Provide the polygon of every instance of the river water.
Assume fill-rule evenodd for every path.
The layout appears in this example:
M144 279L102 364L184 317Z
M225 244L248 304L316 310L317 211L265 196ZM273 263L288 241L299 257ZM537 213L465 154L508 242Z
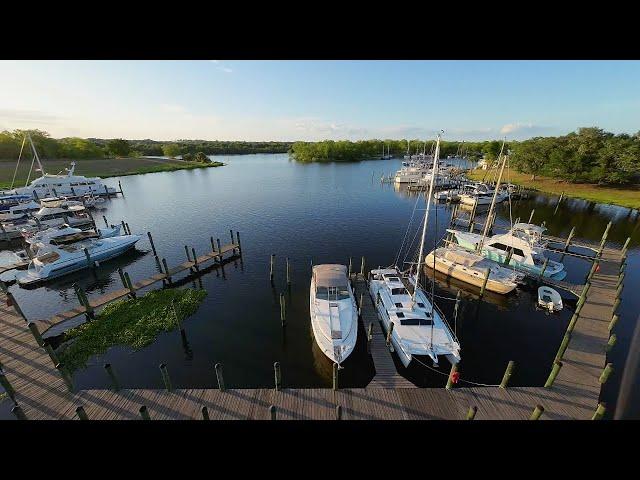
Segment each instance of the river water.
M93 214L100 225L103 213L111 224L126 221L133 232L145 234L136 250L91 272L81 272L33 290L10 287L28 319L44 318L77 305L72 283L81 285L91 298L122 287L116 268L121 266L135 281L158 273L145 232L151 231L159 254L171 266L185 261L185 244L201 254L210 249L209 236L228 244L230 228L241 233L244 260L226 265L224 276L214 271L187 285L205 288L208 294L198 312L184 322L186 342L177 330L162 333L152 345L138 351L119 345L91 359L86 367L73 373L77 388L108 388L109 382L102 365L110 361L124 388L163 388L158 364L166 363L175 388L215 388L214 363L223 363L226 386L240 388L273 386L273 363L279 360L285 387L330 387L332 366L314 344L309 319L309 287L311 264L354 262L354 270L360 268L360 257L365 255L367 267L385 266L393 263L417 204L411 238L425 205L402 189L380 182L380 177L398 169L402 160L366 161L355 163L297 164L284 155L216 156L226 167L139 175L104 180L109 186L121 181L125 196L109 200L103 211ZM506 297L487 295L481 302L472 288L463 294L458 315L454 318L454 298L459 286L436 281L437 302L454 327L462 345L461 385L499 383L509 359L516 362L512 385L543 385L577 300L567 292L561 292L567 306L561 313L550 315L535 309L536 290L521 289ZM540 194L511 204L511 216L526 221L534 208L534 223L545 221L550 234L566 237L574 225L577 239L599 241L608 221L614 222L608 239L621 245L628 236L633 236L617 332L618 341L608 358L616 368L603 392L603 400L614 405L640 302L632 292L638 279L638 212L569 198L553 216L558 197ZM340 386L365 386L375 373L366 351L364 329L360 327L357 347L340 372ZM438 373L416 363L405 369L395 361L402 374L420 386L444 387L449 365L443 360ZM449 205L440 204L430 218L427 247L444 235L451 213ZM573 256L563 259L569 271L567 282L583 283L591 263ZM278 294L285 292L287 304L287 327L281 328ZM276 254L275 286L269 283L269 255ZM510 209L506 203L500 206L497 223L508 223ZM285 257L291 259L291 289L285 286Z

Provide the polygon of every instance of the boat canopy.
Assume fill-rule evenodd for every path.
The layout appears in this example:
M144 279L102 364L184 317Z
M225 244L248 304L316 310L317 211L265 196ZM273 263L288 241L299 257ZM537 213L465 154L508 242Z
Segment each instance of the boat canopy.
M451 262L466 266L472 266L483 260L485 258L479 258L479 256L462 250L456 249L443 248L443 257Z
M532 224L519 222L521 223L514 224L513 229L515 230L519 230L523 231L528 234L536 234L540 236L547 228Z
M344 265L334 264L317 265L313 267L313 272L315 279L316 287L342 287L346 286L348 282L347 277L347 269Z

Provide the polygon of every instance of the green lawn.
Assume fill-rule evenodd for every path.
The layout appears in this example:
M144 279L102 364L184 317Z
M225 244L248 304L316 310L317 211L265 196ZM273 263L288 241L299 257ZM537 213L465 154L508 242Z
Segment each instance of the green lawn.
M640 208L640 186L636 185L624 187L607 187L590 184L579 184L546 177L537 176L535 180L531 180L531 174L524 174L512 171L508 172L505 171L503 181L506 181L543 192L560 195L563 191L565 197L571 197L585 199L599 203L619 205L630 208ZM481 180L486 172L485 170L478 169L467 172L467 177L473 180ZM487 174L487 179L491 178L491 174Z
M109 177L188 169L215 167L225 165L220 162L213 162L209 164L204 164L197 162L186 162L178 160L135 158L106 158L102 159L77 160L75 173L89 177ZM16 165L16 160L0 160L0 188L10 188ZM47 173L54 174L61 172L70 165L71 160L47 160L43 162ZM22 160L16 176L15 186L24 186L31 166L29 161ZM31 180L38 176L40 172L32 172Z

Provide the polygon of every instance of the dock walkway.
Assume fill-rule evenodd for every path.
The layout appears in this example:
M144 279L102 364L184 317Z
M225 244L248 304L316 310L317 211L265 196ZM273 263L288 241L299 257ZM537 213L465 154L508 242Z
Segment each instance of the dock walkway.
M382 383L388 379L398 380L387 369L393 362L385 344L370 344L377 375L367 388L330 389L314 388L307 389L285 388L278 391L272 388L248 389L177 389L172 391L143 389L71 391L63 375L47 352L38 342L17 310L7 304L7 295L0 292L0 360L5 379L14 390L15 416L28 419L78 419L77 407L81 406L89 419L141 419L140 408L145 406L151 420L188 419L202 419L202 407L206 407L211 420L271 418L269 406L276 406L276 419L336 419L336 406L341 406L342 419L397 420L464 419L471 407L477 407L476 419L527 420L536 405L544 406L543 419L590 419L597 409L601 385L599 381L606 358L605 349L609 335L608 328L615 300L614 290L621 259L621 252L604 251L600 270L593 275L589 291L562 361L563 365L552 387L483 387L446 389L442 388L403 388L400 384L387 387ZM380 329L369 295L363 295L362 317L366 327L370 321ZM365 293L366 285L361 275L355 281L358 293ZM382 330L376 334L381 340Z

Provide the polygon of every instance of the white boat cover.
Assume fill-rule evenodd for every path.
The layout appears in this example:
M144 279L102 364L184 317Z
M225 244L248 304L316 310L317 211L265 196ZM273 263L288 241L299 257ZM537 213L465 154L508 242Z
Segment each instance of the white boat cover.
M347 266L336 264L324 264L324 265L313 266L313 274L315 278L316 287L340 287L348 285L347 272Z

